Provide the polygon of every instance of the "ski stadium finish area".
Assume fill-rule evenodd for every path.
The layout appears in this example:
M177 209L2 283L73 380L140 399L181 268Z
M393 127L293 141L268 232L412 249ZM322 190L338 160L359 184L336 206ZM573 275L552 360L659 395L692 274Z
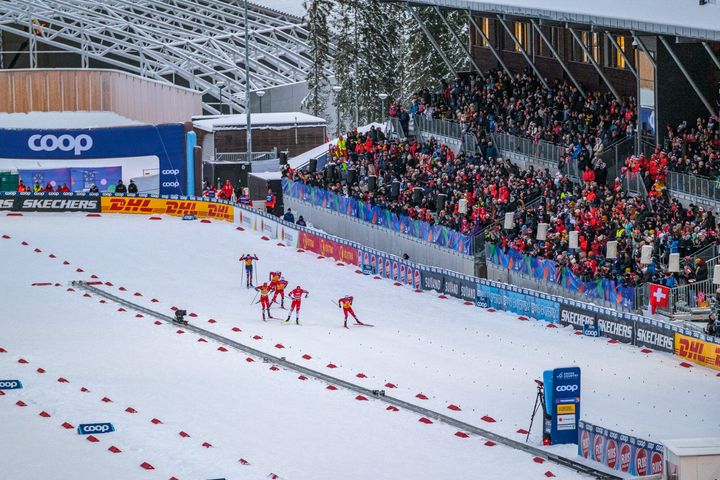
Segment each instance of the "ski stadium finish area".
M357 267L300 248L291 230L268 235L270 229L232 205L150 199L101 197L102 210L66 213L18 212L0 217L1 300L0 368L3 380L21 381L23 389L4 383L0 400L0 450L5 459L2 477L17 479L56 478L270 478L293 479L368 478L589 478L571 469L374 397L345 388L341 382L348 382L439 413L524 444L536 391L535 381L544 370L567 365L582 368L583 421L654 442L669 437L712 436L719 430L717 371L686 363L670 354L578 334L572 329L474 305L410 285L362 273ZM273 318L263 323L253 290L245 288L241 254L257 254L257 281L263 283L271 271L281 271L290 289L298 285L311 293L303 300L299 326L280 324L288 312L272 304ZM231 347L191 330L193 326L339 380L333 384ZM347 294L353 296L355 314L375 328L343 327L343 315L336 302ZM190 326L174 325L146 313L151 310L172 316L175 309L186 309ZM580 461L576 445L547 447L542 451ZM530 445L542 443L538 418L530 434ZM80 280L126 304L70 283ZM192 211L203 220L182 221L184 210ZM637 459L652 467L652 450ZM582 439L580 447L590 456L594 446ZM77 427L90 424L92 428L80 436ZM626 465L629 452L619 451Z

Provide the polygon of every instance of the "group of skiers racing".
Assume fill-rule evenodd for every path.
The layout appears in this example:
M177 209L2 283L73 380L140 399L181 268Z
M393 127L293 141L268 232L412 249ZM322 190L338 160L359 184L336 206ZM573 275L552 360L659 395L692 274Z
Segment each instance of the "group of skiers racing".
M280 271L273 271L269 273L269 279L258 286L253 284L254 263L260 259L254 254L244 254L238 259L245 265L245 278L246 288L254 288L261 298L257 302L253 299L254 303L260 303L263 321L274 318L271 313L270 306L279 300L281 309L285 309L284 303L285 293L288 283ZM294 311L296 324L300 326L299 315L302 299L309 297L309 292L298 285L288 293L291 300L290 310L287 317L283 324L289 324ZM347 295L337 300L338 308L342 308L344 316L344 328L348 329L348 316L352 316L357 326L373 326L359 321L352 307L353 297ZM269 298L272 293L272 299Z

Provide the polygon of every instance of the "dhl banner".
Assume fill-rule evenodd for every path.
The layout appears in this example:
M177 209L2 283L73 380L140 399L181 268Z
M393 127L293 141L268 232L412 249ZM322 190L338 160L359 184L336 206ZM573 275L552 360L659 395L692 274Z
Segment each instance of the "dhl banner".
M148 198L116 197L101 197L101 212L106 213L118 213L141 214L164 214L177 216L194 215L199 218L209 218L223 220L230 222L234 222L234 206L225 204L186 200L175 200Z
M720 344L716 344L678 333L675 333L675 351L676 355L696 363L713 369L720 370Z
M297 246L302 249L311 251L326 257L330 257L342 262L354 265L359 265L359 254L357 248L302 231L299 234Z

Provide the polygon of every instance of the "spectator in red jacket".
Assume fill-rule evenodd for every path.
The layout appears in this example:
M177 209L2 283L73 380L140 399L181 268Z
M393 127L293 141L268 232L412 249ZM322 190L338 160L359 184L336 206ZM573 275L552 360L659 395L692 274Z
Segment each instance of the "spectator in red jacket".
M234 189L230 182L230 180L226 180L220 191L220 198L222 198L226 200L231 200L234 192Z

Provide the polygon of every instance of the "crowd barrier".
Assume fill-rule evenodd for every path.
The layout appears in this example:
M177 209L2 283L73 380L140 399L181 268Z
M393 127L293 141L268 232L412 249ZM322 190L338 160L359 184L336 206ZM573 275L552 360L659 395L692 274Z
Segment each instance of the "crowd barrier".
M648 441L593 425L580 420L578 432L578 455L582 457L593 461L615 470L635 476L644 476L662 474L664 465L664 449L661 444Z
M565 288L578 292L591 299L596 299L615 304L625 309L629 310L635 307L634 299L635 291L633 287L624 287L613 280L605 279L600 279L592 281L583 281L568 268L559 268L554 260L548 259L542 259L522 253L510 247L506 253L496 245L486 244L486 257L487 261L507 269L522 273L545 282L557 284Z
M380 276L424 290L434 290L442 294L473 302L480 307L502 310L573 328L589 335L600 336L641 347L674 354L683 359L720 371L720 340L697 331L683 328L676 325L571 299L470 276L446 270L418 264L359 244L287 222L272 215L223 200L212 200L194 197L118 195L101 195L101 212L147 214L166 213L172 215L184 214L178 207L185 205L207 215L216 214L223 220L233 222L243 227L261 232L269 238L279 239L289 246L309 250L361 268L366 273ZM28 197L32 200L66 198L64 194L27 195L11 193L0 196L0 205L5 205L8 201ZM75 195L66 196L72 200L98 200L98 195ZM72 211L70 205L67 210L58 207L52 211Z
M369 206L360 201L316 187L312 187L302 183L283 178L282 183L283 194L302 200L316 206L320 206L383 227L468 255L472 255L472 237L439 225L432 225L427 222L412 219L403 215L397 215L383 208Z

